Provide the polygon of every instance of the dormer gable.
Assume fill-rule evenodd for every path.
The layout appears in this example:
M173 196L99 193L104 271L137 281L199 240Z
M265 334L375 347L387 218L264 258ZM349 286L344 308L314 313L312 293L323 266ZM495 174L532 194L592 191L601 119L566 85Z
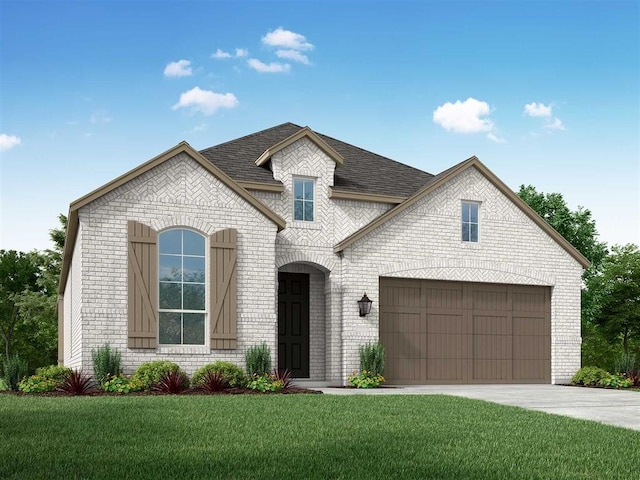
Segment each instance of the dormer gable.
M285 148L302 139L307 138L311 141L333 160L338 168L344 164L344 157L334 149L311 129L307 125L294 134L288 137L264 151L254 163L258 166L263 166L277 153Z

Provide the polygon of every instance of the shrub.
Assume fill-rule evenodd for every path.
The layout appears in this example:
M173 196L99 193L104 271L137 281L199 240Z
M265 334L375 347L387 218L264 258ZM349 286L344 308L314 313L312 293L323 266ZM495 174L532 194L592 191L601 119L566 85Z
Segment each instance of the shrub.
M11 390L16 390L18 383L28 374L28 366L26 361L21 359L17 353L4 361L4 380Z
M216 362L206 365L200 368L193 374L192 383L195 386L201 386L203 379L207 372L211 372L214 373L219 372L229 385L233 387L244 387L247 383L247 379L246 375L242 369L233 363L222 361L216 361Z
M5 381L4 378L0 377L0 391L4 391L9 390L9 386L8 385Z
M273 375L277 381L282 382L282 389L286 389L294 386L291 372L287 368L283 371L274 370Z
M571 384L577 385L594 386L601 385L602 380L609 375L606 371L598 367L583 367L572 377Z
M348 377L348 385L358 388L374 388L378 387L385 382L384 378L381 374L367 371L368 370L361 370L360 372L356 372Z
M205 370L199 380L198 386L204 390L209 393L213 393L222 391L231 385L222 373L221 371Z
M623 374L615 374L613 375L609 374L604 378L600 381L600 385L608 387L617 388L627 388L633 386L633 380L628 378Z
M614 367L613 371L616 373L622 373L626 374L635 370L637 363L637 359L636 355L632 352L627 353L623 352L614 360Z
M383 344L379 343L369 343L359 348L360 366L361 371L366 371L375 374L383 375L385 364L385 350Z
M277 378L272 374L261 374L263 375L254 374L250 380L248 384L248 388L258 391L263 392L271 391L273 392L281 390L284 386L283 381Z
M46 379L50 380L54 380L59 383L63 381L65 375L71 372L71 369L60 365L49 365L51 366L40 367L36 369L35 374Z
M246 369L247 373L250 377L268 375L271 369L271 359L270 348L264 342L259 345L253 346L248 349L245 354Z
M57 388L60 382L54 379L45 377L40 375L33 375L29 377L25 377L22 381L19 382L17 386L20 391L27 393L37 393L55 391Z
M142 363L135 372L133 379L140 382L145 390L148 390L152 388L153 384L158 382L162 376L172 372L176 372L180 371L180 367L176 364L172 362L164 360L158 360L156 361L151 361Z
M116 393L120 394L134 392L142 390L144 386L140 380L137 380L121 374L114 376L110 376L101 384L101 388L106 392Z
M170 371L161 375L159 380L153 384L153 390L168 394L178 394L189 388L189 378L182 370L178 370L176 371Z
M73 370L64 376L63 380L57 388L60 391L74 395L85 395L97 392L98 390L91 376L83 371Z
M108 342L96 350L92 349L92 353L93 369L96 380L101 384L107 380L109 376L116 376L120 374L121 370L120 366L121 362L121 354L115 349L112 350Z

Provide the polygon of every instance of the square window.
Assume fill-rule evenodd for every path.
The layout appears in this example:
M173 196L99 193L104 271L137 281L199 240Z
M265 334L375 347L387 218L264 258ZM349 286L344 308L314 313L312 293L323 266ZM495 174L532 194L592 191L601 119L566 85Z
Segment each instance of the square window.
M295 178L293 180L294 200L293 211L294 220L314 222L314 199L315 181L311 179Z
M462 242L478 242L479 232L479 204L471 202L462 202L462 217L461 221L462 231Z

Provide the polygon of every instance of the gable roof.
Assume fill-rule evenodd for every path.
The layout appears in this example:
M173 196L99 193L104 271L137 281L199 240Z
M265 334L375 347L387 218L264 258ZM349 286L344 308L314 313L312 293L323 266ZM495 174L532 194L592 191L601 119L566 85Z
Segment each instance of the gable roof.
M84 206L103 196L181 153L185 153L223 183L275 224L279 231L286 227L285 221L278 215L248 192L233 179L215 165L206 159L184 140L170 149L100 187L71 203L68 216L68 222L59 287L59 294L63 294L66 283L79 225L78 210Z
M334 252L339 253L363 237L423 198L458 174L470 168L475 168L486 178L503 194L507 197L524 213L579 263L583 268L587 268L591 263L585 257L540 216L525 202L509 188L476 157L472 157L450 168L431 178L424 187L412 196L351 235L339 243L334 248Z
M335 170L333 191L339 191L377 195L404 199L416 193L433 175L418 169L319 133L313 132L315 136L343 158L343 165ZM282 142L298 134L305 135L305 131L312 132L308 127L304 128L292 123L286 123L199 151L203 156L238 182L282 185L274 179L272 173L264 163L260 166L256 165L256 160Z

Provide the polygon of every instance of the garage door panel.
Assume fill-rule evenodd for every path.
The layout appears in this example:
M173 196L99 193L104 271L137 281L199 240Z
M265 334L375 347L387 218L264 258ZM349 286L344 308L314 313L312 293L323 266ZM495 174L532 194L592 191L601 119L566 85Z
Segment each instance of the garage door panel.
M548 383L550 379L550 287L503 285L425 280L380 278L380 339L387 349L387 364L386 377L390 383Z

